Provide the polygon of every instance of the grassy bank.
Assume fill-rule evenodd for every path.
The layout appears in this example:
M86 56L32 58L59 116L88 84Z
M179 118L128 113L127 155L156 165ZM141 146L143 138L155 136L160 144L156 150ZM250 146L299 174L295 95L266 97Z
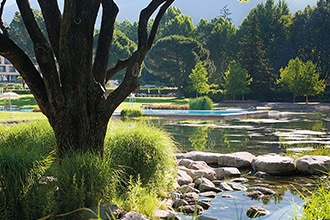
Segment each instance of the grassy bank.
M65 216L60 219L82 219L80 209L87 207L96 207L100 204L108 204L115 203L120 205L127 211L134 210L152 218L153 210L160 205L160 201L165 192L172 188L176 174L176 162L174 154L177 149L172 139L162 131L142 123L134 127L129 123L119 121L111 122L105 143L105 149L106 155L102 158L90 153L83 154L79 153L73 153L62 159L60 164L55 152L55 138L51 128L45 119L8 126L0 126L0 199L1 203L0 210L0 219L52 219L61 216Z

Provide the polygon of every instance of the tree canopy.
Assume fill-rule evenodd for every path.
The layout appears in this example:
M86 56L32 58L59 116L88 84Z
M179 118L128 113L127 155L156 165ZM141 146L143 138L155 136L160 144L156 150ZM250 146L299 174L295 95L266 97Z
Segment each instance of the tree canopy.
M296 58L289 61L288 66L280 70L280 78L277 83L284 85L289 91L293 93L293 96L306 96L306 103L308 103L308 96L316 95L324 91L326 85L324 81L319 79L320 75L317 70L316 65L309 61L305 63L298 58Z

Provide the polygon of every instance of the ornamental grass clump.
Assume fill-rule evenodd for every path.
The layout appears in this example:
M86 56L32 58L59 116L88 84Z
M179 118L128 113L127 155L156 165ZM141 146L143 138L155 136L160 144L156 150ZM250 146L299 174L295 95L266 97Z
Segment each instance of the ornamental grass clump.
M152 188L163 189L172 187L173 184L176 177L176 161L175 156L176 146L174 141L168 134L158 128L152 127L142 123L135 124L115 122L117 123L109 128L105 146L107 154L106 157L108 157L110 162L110 166L118 168L123 171L125 181L121 183L126 186L130 178L134 181L140 180L143 187L148 185Z
M63 214L68 213L83 207L97 207L100 201L104 204L109 204L115 196L117 181L120 178L118 172L111 168L108 161L100 157L99 155L91 153L81 153L73 152L62 159L60 164L57 164L56 171L57 169L58 186L59 190L55 193L56 209L57 214ZM79 219L79 212L73 212L73 214L66 217L69 219Z
M192 110L212 110L213 108L213 103L211 99L209 97L205 96L204 97L200 97L192 99L189 100L189 109Z
M49 133L50 127L44 127L42 122L34 122L32 123L16 125L5 127L1 127L0 132L0 209L0 219L35 219L43 217L51 211L53 204L53 194L49 187L41 179L47 175L49 169L55 159L55 154L50 146L55 146L50 144L52 137L48 137L48 140L43 140Z

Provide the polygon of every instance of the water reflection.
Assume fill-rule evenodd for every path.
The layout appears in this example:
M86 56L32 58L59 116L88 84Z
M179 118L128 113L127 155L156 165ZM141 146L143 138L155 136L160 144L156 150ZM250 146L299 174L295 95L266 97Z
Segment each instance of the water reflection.
M160 126L173 135L174 139L178 142L182 151L200 150L205 151L209 151L221 153L231 153L239 151L247 151L253 154L258 155L270 153L281 153L285 152L287 148L330 147L330 135L329 131L330 125L330 121L324 120L330 116L320 113L297 113L289 112L281 113L275 112L268 118L246 119L225 121L221 120L217 121L202 121L198 120L192 121L181 121L172 119L168 121L165 119L155 121L156 125Z
M161 127L171 134L175 140L179 145L182 152L194 150L203 151L208 151L222 153L231 153L241 151L247 151L257 156L269 153L284 153L288 150L300 151L318 148L330 148L330 113L290 112L272 112L268 118L256 118L237 120L223 121L225 120L213 121L198 120L194 121L186 121L171 119L162 119L150 120L149 123ZM260 205L271 212L270 216L259 217L260 220L287 219L293 219L294 214L301 213L304 202L300 195L310 192L313 182L311 179L299 176L281 177L269 177L265 179L256 178L245 172L244 177L248 178L247 188L254 186L265 186L277 191L275 195L254 200L244 195L244 191L225 192L218 194L216 198L211 202L211 208L204 213L206 216L219 218L223 220L229 220L238 219L242 220L249 219L246 215L247 208L252 205ZM182 219L193 219L188 216L182 216Z

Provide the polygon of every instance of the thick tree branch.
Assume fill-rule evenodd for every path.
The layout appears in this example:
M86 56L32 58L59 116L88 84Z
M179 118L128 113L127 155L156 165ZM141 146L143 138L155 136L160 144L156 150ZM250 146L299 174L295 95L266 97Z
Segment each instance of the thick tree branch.
M152 14L157 10L159 6L165 2L167 1L165 0L153 0L146 8L141 11L139 20L138 31L138 49L141 53L142 52L146 53L148 49L148 31L147 29L149 20Z
M150 49L153 41L155 37L159 22L166 10L175 0L153 0L146 8L141 11L139 20L138 33L138 50L133 53L132 56L123 63L123 67L127 65L126 73L123 81L113 92L109 94L106 109L115 109L130 93L139 87L137 79L139 75L142 63L148 50ZM147 28L149 20L151 16L163 3L163 5L157 15L156 20L152 28L151 34L148 39L148 32ZM111 71L115 72L115 67L120 64L118 62L112 70L111 67L108 71L107 76L111 76L113 74Z
M49 39L53 49L55 55L58 60L59 58L59 40L60 36L61 18L61 13L58 6L57 0L38 0L43 16L46 26Z
M62 95L62 91L60 85L59 77L52 49L49 44L47 40L41 31L35 19L31 8L28 0L16 0L19 9L24 23L29 34L34 44L34 48L36 57L42 74L50 104L60 106L64 105L59 101Z
M0 28L2 32L2 33L5 37L9 37L8 28L5 26L3 21L2 18L3 13L5 4L6 2L6 0L4 0L1 2L0 9Z
M175 0L167 0L165 4L161 7L153 23L153 25L149 35L148 44L148 51L152 46L154 41L158 28L160 22L163 16L168 8L174 1Z
M40 74L32 62L26 54L10 39L6 37L2 34L0 34L0 54L5 57L11 62L21 75L27 84L34 95L39 105L42 112L45 112L45 107L48 102L48 98L45 91L45 87L44 83Z
M94 61L93 72L94 76L97 82L102 83L100 84L105 85L106 73L107 66L108 62L110 49L113 37L114 28L115 20L119 11L117 5L111 0L103 0L102 3L103 10L102 15L102 19L100 32Z
M106 81L105 81L106 83L118 72L122 70L128 66L130 58L125 58L127 59L122 59L118 60L116 64L108 69L106 72Z

